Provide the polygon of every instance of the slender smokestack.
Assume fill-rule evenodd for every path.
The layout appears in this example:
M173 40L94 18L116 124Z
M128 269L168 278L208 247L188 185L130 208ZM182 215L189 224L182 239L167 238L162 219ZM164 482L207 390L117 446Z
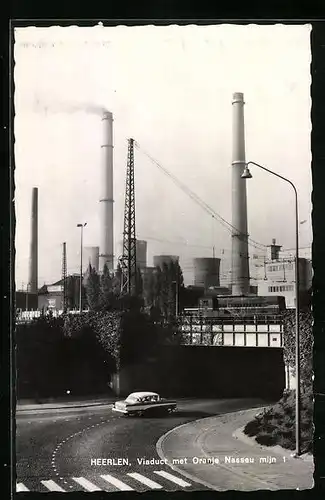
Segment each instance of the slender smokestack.
M233 112L233 142L232 165L232 268L232 295L244 295L249 293L249 270L248 249L247 216L246 180L241 178L245 165L245 144L244 121L244 97L242 93L234 93L232 102Z
M99 266L99 270L102 271L106 262L109 269L114 269L113 244L113 114L107 110L102 117L102 128L103 136L101 148L101 170L100 205L100 245Z
M38 289L38 188L34 187L32 193L32 198L31 221L31 232L30 249L29 270L28 291L32 293L37 293Z

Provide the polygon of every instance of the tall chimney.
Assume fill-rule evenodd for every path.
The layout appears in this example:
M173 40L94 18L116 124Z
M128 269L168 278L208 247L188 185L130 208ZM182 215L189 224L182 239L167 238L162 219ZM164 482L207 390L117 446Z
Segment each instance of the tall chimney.
M113 245L114 244L113 239L113 114L107 110L102 117L102 128L103 136L101 148L101 173L100 196L100 244L99 267L100 273L103 269L106 262L108 269L113 270L114 266Z
M31 293L37 293L38 289L38 188L34 187L32 191L32 196L31 219L31 232L30 249L29 268L28 291Z
M244 120L244 98L243 93L234 93L232 102L233 114L233 139L232 162L232 260L232 295L244 295L249 293L249 265L247 223L247 209L246 186L246 179L241 178L245 165L245 143Z

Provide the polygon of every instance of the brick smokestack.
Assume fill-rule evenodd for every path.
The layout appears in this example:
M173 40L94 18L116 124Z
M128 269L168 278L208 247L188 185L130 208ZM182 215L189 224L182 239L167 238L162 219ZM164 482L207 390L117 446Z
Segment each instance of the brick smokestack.
M100 175L101 179L100 190L100 238L99 271L103 270L105 263L111 271L114 267L114 258L113 251L114 243L113 210L113 129L113 114L106 110L102 117L102 131L103 135L101 147L101 170Z
M28 284L30 293L37 293L38 289L38 188L34 187L32 191L32 196L31 219L31 235L30 246L29 269L29 275Z
M232 162L232 260L232 295L245 295L249 293L249 262L247 224L247 208L246 185L246 179L241 178L245 165L246 160L245 155L245 140L244 117L244 97L243 93L234 93L232 102L233 114L233 139Z

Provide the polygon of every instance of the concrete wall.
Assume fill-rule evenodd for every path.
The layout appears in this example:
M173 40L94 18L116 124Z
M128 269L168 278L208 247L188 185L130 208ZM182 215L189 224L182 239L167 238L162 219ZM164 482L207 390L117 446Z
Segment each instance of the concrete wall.
M17 309L28 310L32 309L35 310L38 308L38 295L33 293L28 293L24 291L17 291L15 296L16 300L16 301L15 305Z
M156 391L167 397L213 397L217 398L242 397L261 397L280 398L285 387L285 370L283 358L283 352L281 348L217 347L193 346L165 346L160 349L159 357L143 366L136 365L125 368L121 371L119 379L120 387L119 395L124 396L133 391L146 390Z

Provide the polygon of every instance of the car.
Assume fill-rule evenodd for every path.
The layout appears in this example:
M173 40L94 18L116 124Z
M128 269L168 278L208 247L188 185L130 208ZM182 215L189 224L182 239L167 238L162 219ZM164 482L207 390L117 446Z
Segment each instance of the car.
M141 392L133 392L123 401L118 401L113 405L112 410L123 414L127 416L137 416L169 414L177 410L177 402L161 397L158 393L154 392L143 391Z

